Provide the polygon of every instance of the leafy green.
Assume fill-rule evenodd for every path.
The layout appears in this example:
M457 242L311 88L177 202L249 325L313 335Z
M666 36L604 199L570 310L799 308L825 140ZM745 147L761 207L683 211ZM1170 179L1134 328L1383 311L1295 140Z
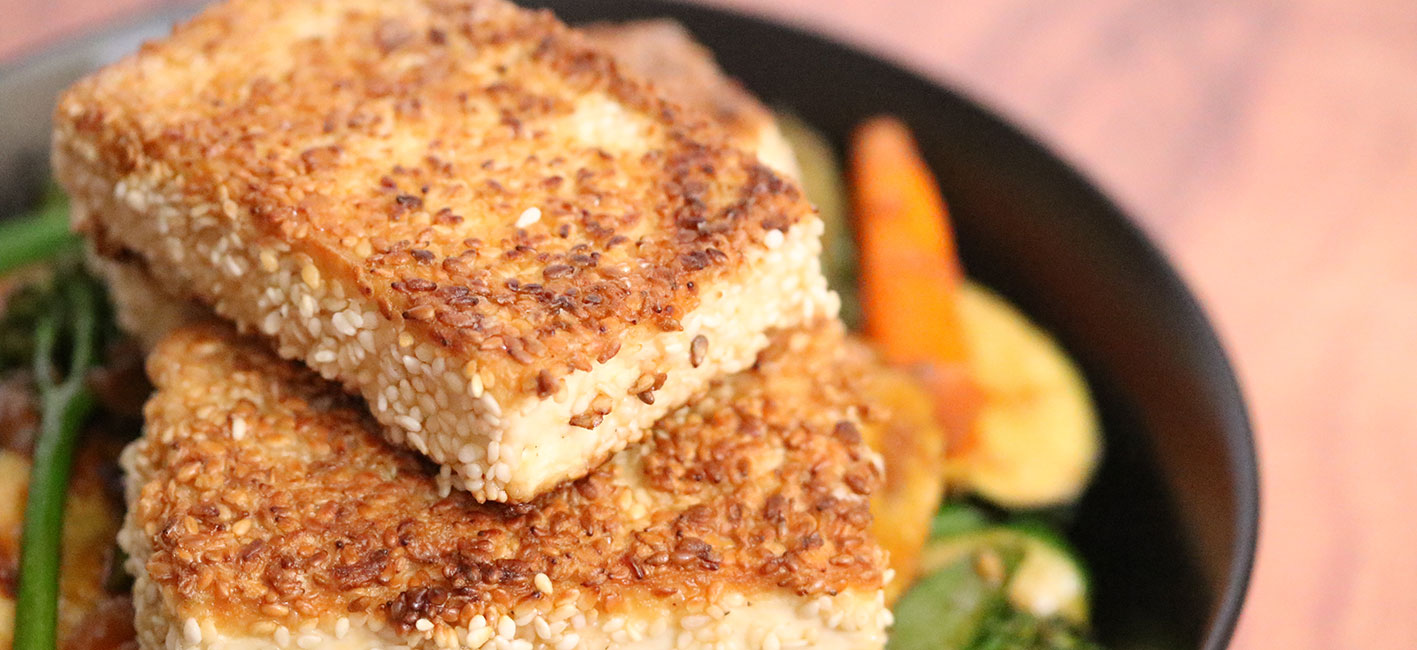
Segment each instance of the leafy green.
M64 250L77 248L79 239L70 232L67 199L57 187L51 187L46 193L43 201L36 211L0 221L0 275L21 267L50 259Z
M895 624L887 645L888 650L954 650L966 648L976 639L985 623L1007 609L1007 601L1001 585L993 583L978 572L972 557L962 557L918 580L894 606Z
M1090 640L1082 631L1060 619L1052 618L1044 619L1016 610L1009 610L1002 614L994 617L985 622L975 643L969 646L968 650L1102 650L1102 646Z
M1086 634L1086 605L1078 615L1075 599L1061 598L1059 608L1041 616L1027 611L1030 603L1047 602L1048 595L1075 593L1064 587L1081 583L1085 597L1087 575L1078 557L1059 533L1036 518L1010 519L1006 513L996 513L969 503L952 502L942 507L933 523L931 539L921 558L921 569L927 572L895 606L895 626L887 648L896 650L1101 650ZM1019 597L1037 593L1042 600Z

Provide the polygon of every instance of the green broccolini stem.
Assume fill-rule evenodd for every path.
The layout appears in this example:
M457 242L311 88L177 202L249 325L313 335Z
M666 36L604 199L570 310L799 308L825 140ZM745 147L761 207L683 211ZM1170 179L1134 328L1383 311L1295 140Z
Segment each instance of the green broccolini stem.
M64 506L78 434L95 401L84 379L95 358L98 334L97 295L85 281L64 283L60 299L54 301L36 328L33 367L41 401L41 425L35 448L22 533L16 606L17 615L13 650L53 650L56 644L60 557ZM55 375L53 363L62 327L71 327L69 368L61 380Z

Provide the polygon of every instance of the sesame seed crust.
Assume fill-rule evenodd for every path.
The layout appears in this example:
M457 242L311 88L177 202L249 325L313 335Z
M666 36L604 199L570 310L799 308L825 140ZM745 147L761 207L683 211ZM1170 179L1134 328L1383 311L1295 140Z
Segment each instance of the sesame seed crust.
M869 496L881 483L880 458L840 428L872 425L860 417L859 376L876 368L853 363L843 354L841 329L835 322L779 334L751 369L714 383L702 398L659 421L646 444L623 452L588 476L522 505L479 504L463 492L440 495L437 470L423 459L385 444L361 405L305 368L276 358L258 341L238 338L223 325L186 326L155 348L147 366L158 390L146 408L146 434L124 453L131 509L122 542L144 587L160 595L137 599L141 608L179 622L198 611L225 634L271 624L291 630L352 615L398 636L425 636L443 646L467 643L438 637L490 621L544 618L561 609L636 620L647 612L706 612L767 597L812 604L813 624L874 638L884 633L885 555L870 536Z
M545 13L523 11L497 0L358 2L243 0L215 6L161 41L71 88L56 111L55 173L74 197L74 217L79 228L142 259L167 294L192 296L243 328L272 336L282 357L297 358L366 399L391 440L417 450L450 469L449 483L484 500L522 502L591 468L642 435L650 423L697 392L713 377L745 367L766 340L762 333L836 311L816 261L821 226L795 185L733 144L743 141L702 111L661 101L645 83ZM686 347L699 335L711 341L707 360L696 368ZM629 391L650 370L668 375L653 393Z
M755 151L759 159L774 169L796 178L799 170L790 147L777 128L773 115L762 103L735 80L722 73L709 50L695 40L684 26L670 19L647 19L616 23L597 23L579 27L579 31L594 43L603 47L628 69L650 81L662 96L684 105L701 109L722 126L737 140L746 143L745 148Z

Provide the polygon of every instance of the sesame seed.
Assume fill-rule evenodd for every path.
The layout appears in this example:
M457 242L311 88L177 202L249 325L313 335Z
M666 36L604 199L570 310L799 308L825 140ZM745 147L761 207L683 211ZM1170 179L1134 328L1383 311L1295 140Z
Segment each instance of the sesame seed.
M777 249L784 243L785 237L781 230L773 229L767 232L764 238L764 245L770 249Z
M692 367L696 368L700 366L706 356L709 342L706 336L699 334L694 337L690 346L690 362Z
M231 424L231 436L234 440L238 441L242 440L247 432L247 423L243 418L237 417L232 419Z
M317 268L312 264L306 263L301 270L301 280L309 287L315 290L319 290L321 286L321 277Z
M489 627L484 626L479 628L474 629L467 634L466 647L473 648L477 648L482 646L488 642L494 635L493 629Z
M422 430L422 425L418 420L408 415L398 415L393 418L396 424L409 432L416 433Z
M542 213L540 209L536 207L531 207L523 211L517 219L515 224L517 228L525 228L537 222L541 219Z
M347 634L350 628L350 622L348 618L341 616L336 622L334 630L337 639L343 639Z
M426 632L433 629L434 625L431 621L425 618L420 618L415 623L415 627L417 630Z
M684 617L681 621L682 627L689 630L694 630L704 626L711 622L710 617L701 615L692 615Z
M549 595L553 593L553 586L548 576L544 573L537 573L534 579L534 586L542 593Z
M192 617L185 618L183 629L183 635L188 644L194 645L201 642L203 634L201 628L196 619Z

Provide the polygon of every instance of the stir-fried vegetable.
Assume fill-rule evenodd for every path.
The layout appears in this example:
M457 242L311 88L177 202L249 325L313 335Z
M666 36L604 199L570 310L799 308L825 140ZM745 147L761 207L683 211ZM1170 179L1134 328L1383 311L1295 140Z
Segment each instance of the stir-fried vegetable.
M85 382L85 375L94 361L99 341L99 294L87 279L77 275L56 278L51 298L35 326L33 372L41 400L41 424L35 447L20 549L19 580L16 609L24 615L17 618L14 650L47 650L54 647L56 634L60 544L65 500L78 432L95 401ZM55 357L67 350L67 368L61 371L55 365Z
M950 455L967 448L976 397L967 369L968 352L956 303L963 278L942 196L907 127L895 118L877 117L863 124L856 132L851 157L857 239L860 245L860 286L866 333L890 362L918 367L922 379L936 396L937 413L950 438L947 448Z
M935 522L935 533L920 562L926 573L895 607L896 623L889 646L893 650L1072 649L1095 648L1082 629L1087 623L1087 575L1077 555L1058 534L1030 520L995 525L985 513L969 505L953 504L942 509Z
M950 532L934 536L921 557L921 569L927 573L946 567L961 559L988 552L1003 554L1017 558L1003 591L1014 608L1041 618L1061 617L1075 624L1087 624L1089 616L1088 596L1089 580L1081 559L1062 537L1037 521L1028 519L996 525L968 505L952 504L944 508L940 517L959 517L958 511L970 512L979 519L966 526L955 525L954 530L937 523L936 530L946 529Z
M51 187L39 209L32 213L0 221L0 274L7 273L23 266L51 259L62 250L76 247L78 238L70 232L67 203L61 191L56 187Z
M67 210L61 196L54 192L38 212L0 224L0 273L31 264L50 261L54 269L36 284L18 292L9 302L0 325L0 370L26 364L39 398L39 430L35 442L21 538L16 606L17 615L13 645L16 650L51 650L56 642L60 547L66 497L79 431L96 401L85 380L101 349L106 310L101 288L82 271L73 253L77 239L68 231Z
M982 394L969 447L951 456L949 464L951 481L1005 508L1032 509L1070 503L1079 497L1088 484L1102 449L1099 425L1083 375L1057 343L1006 300L974 283L965 283L957 298L969 354L970 375Z

